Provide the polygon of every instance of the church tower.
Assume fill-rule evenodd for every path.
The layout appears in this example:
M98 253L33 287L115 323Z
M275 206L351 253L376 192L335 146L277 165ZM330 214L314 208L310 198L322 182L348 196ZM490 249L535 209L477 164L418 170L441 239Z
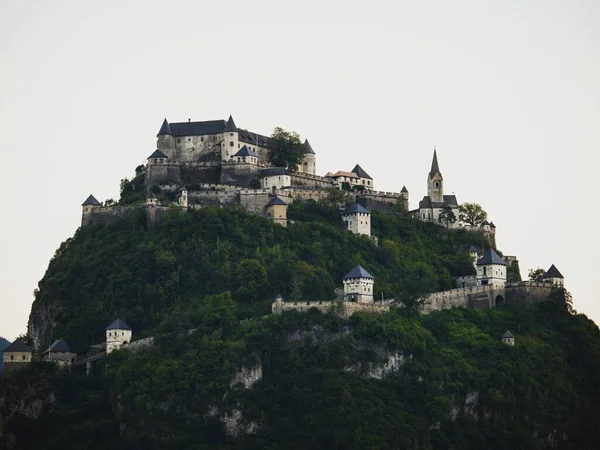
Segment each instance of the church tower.
M432 164L431 169L429 173L427 181L428 187L428 195L430 198L431 202L443 202L443 178L439 168L437 157L437 152L434 146L434 152Z

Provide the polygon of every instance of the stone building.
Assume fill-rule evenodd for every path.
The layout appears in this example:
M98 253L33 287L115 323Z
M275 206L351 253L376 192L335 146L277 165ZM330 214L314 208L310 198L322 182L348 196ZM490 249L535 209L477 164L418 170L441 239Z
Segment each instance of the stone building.
M508 330L501 336L501 339L502 343L513 346L515 345L515 338L513 334Z
M289 171L283 168L277 167L263 169L260 174L261 187L264 189L271 189L275 188L277 190L291 186L291 179Z
M324 176L332 181L334 186L341 189L343 184L346 183L352 188L356 186L371 190L374 189L374 183L372 178L358 163L351 172L347 172L341 170L334 173L329 172Z
M8 364L19 363L30 363L32 359L32 349L28 347L22 339L17 339L3 350L3 368L6 369Z
M82 204L82 226L87 225L90 221L90 217L93 212L102 206L100 202L91 194L90 194L86 200Z
M75 361L77 357L77 353L73 349L65 340L61 339L55 341L44 353L43 357L47 360L56 362L62 366L69 366Z
M564 286L564 277L555 266L553 263L550 268L545 272L542 278L542 281L545 282L560 286Z
M369 236L371 236L371 211L363 207L362 205L356 203L347 207L346 210L341 213L343 222L348 230L355 234L359 234Z
M373 295L374 287L374 277L361 266L359 264L343 277L344 297L344 301L349 301L361 303L373 303L374 299Z
M249 149L248 145L244 145L239 151L232 156L232 160L236 162L240 162L254 164L258 164L258 158L255 152Z
M434 147L434 152L431 169L427 178L427 189L428 195L423 198L419 203L419 209L412 212L421 220L439 223L440 215L444 210L449 208L455 214L456 222L447 224L450 227L458 226L459 206L455 195L444 195L443 182L443 177L439 168L436 149Z
M132 338L132 329L125 323L121 320L117 319L105 329L106 331L106 354L108 354L115 350L117 350L123 346L129 344Z
M482 257L477 262L477 284L482 286L489 285L497 287L503 287L506 283L506 262L491 248L487 248Z
M288 205L282 200L278 197L275 196L269 200L269 201L265 206L265 211L267 216L276 223L281 225L285 227L287 226L287 209Z

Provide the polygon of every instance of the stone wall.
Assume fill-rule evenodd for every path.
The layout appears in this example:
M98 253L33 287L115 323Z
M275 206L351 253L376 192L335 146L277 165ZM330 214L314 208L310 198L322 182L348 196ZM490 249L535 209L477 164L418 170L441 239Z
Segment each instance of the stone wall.
M214 162L208 162L206 163L193 163L181 165L180 170L181 175L180 179L182 185L187 186L194 184L216 184L220 182L221 176L221 167L220 163Z
M208 189L196 191L188 191L188 203L192 208L206 206L214 206L218 207L225 206L231 207L239 203L239 195L240 189L218 189Z
M145 207L145 205L113 205L115 206L99 207L91 209L89 213L83 215L81 227L94 223L114 222L115 221L130 215L134 213L135 211Z
M296 186L315 187L323 189L333 187L333 182L328 178L323 177L306 173L293 172L290 176L292 186Z
M305 186L295 186L288 190L283 190L289 192L293 197L298 198L304 200L313 200L317 201L321 199L327 198L328 192L323 189Z
M3 364L2 371L2 376L8 376L14 374L20 370L24 368L29 367L30 363L31 362L16 362L8 363L4 362Z
M266 205L269 201L271 197L271 191L267 189L247 189L240 191L239 202L243 209L247 212L260 215L264 215ZM280 196L283 201L288 204L292 202L291 198Z
M504 289L506 302L510 302L519 299L534 303L540 302L546 300L546 298L550 293L552 289L552 283L539 283L526 281L524 282L507 284Z
M222 163L221 169L220 184L225 184L249 188L259 185L260 181L259 176L261 170L265 167L255 164L226 161Z
M356 312L360 312L381 313L388 312L393 301L389 300L380 302L368 303L329 301L284 301L278 298L272 305L272 313L279 314L284 312L293 310L301 312L305 312L313 308L315 308L324 313L331 311L335 312L343 317L349 317Z
M181 172L179 164L167 163L161 163L157 164L149 164L146 166L145 177L145 184L148 188L155 185L164 184L181 184Z
M429 294L426 299L420 312L427 313L455 307L471 307L479 309L486 309L495 306L499 295L500 301L504 301L504 289L498 288L489 285L487 286L475 286L455 289Z
M357 203L372 211L377 211L383 213L393 213L396 209L396 204L400 201L403 203L404 211L408 212L409 205L408 202L408 194L404 195L398 193L378 191L363 191L363 193L357 195Z

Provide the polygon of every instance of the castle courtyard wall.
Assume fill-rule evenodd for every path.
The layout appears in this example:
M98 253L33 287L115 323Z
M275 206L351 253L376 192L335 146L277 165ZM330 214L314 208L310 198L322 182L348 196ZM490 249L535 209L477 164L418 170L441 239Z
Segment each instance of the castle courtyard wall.
M254 187L260 183L259 176L261 171L264 167L256 164L228 161L222 163L221 169L220 184L225 184L248 188Z

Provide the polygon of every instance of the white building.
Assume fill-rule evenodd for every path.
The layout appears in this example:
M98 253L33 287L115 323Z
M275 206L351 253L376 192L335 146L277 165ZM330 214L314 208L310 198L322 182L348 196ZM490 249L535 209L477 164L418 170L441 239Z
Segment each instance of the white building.
M362 235L371 236L371 211L357 203L349 206L346 209L342 214L342 219L347 229L353 233Z
M106 329L106 353L108 354L112 352L113 350L117 350L122 347L122 346L131 342L132 334L132 329L120 319L117 319L110 325Z
M506 262L491 248L487 248L482 257L477 262L477 285L489 285L499 287L504 287L506 283Z
M344 300L361 303L373 303L374 299L373 295L374 285L374 277L370 274L361 266L358 265L343 277L344 296Z
M546 272L543 276L542 279L543 282L548 282L560 286L564 286L564 277L553 264Z
M501 336L501 339L502 343L513 346L515 345L515 338L513 334L508 330Z
M351 172L341 171L341 170L334 173L328 172L324 177L331 179L335 186L341 190L343 183L347 183L351 189L356 186L364 187L366 189L374 189L374 184L373 180L361 166L357 164Z
M253 164L258 164L258 157L254 151L250 150L248 146L244 145L241 149L232 156L232 160L237 162L241 162Z
M288 170L283 168L275 167L271 168L263 169L260 174L261 188L266 189L272 189L274 188L278 190L284 187L291 187L291 178Z

